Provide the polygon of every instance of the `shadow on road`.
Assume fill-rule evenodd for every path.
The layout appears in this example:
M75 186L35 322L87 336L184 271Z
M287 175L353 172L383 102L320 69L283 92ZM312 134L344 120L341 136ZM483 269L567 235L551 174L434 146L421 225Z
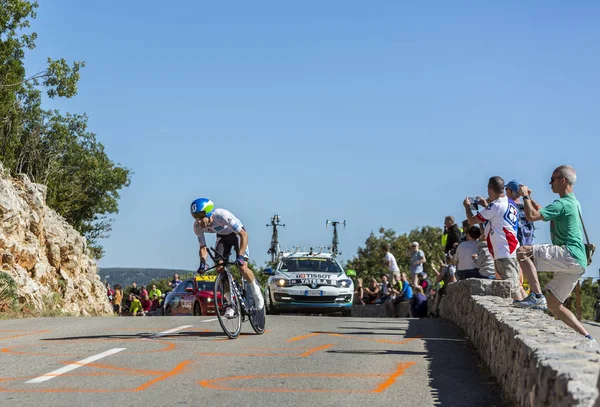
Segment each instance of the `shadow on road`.
M502 397L500 388L489 374L467 341L459 328L444 319L409 319L408 329L406 333L407 338L419 337L424 341L427 355L425 359L429 362L428 371L433 398L437 401L435 405L448 406L511 406Z
M162 334L158 335L155 333L147 333L143 332L131 334L118 334L98 335L84 336L62 337L40 339L43 341L65 341L74 340L97 339L122 339L126 340L133 339L146 339L150 340L154 339L159 340L171 340L191 338L227 338L222 332L194 331L188 332L180 332L169 334ZM241 333L240 336L250 335L255 336L255 333Z
M382 351L374 350L330 350L326 353L335 354L344 354L367 355L402 355L407 356L405 355L414 356L416 355L421 356L428 354L425 352L404 351L398 350L380 350Z

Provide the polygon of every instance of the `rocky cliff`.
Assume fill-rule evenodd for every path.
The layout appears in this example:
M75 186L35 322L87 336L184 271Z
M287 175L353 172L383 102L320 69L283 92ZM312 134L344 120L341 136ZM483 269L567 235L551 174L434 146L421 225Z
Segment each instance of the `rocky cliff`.
M19 304L38 310L50 309L59 310L76 315L103 315L111 313L111 307L107 297L106 290L97 274L97 266L95 260L89 257L85 239L54 211L46 206L46 186L33 183L25 176L14 178L7 176L0 164L0 271L8 274L15 280L17 287L16 292Z

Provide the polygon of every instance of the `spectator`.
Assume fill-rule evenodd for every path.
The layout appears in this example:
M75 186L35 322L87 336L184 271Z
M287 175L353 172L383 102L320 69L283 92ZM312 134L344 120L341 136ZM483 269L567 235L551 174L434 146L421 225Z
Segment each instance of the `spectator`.
M389 281L392 281L395 273L399 273L399 269L396 260L395 256L390 252L390 245L386 243L383 246L383 250L386 252L384 258L383 263L384 267L388 270L389 274Z
M167 284L173 289L175 289L181 282L181 281L178 274L174 274L173 280L172 280Z
M144 312L145 313L149 313L147 312L151 311L153 303L150 299L148 295L145 295L145 296L141 302L142 308Z
M130 294L129 297L130 304L129 313L132 316L143 315L143 310L142 305L140 301L134 294Z
M136 281L132 281L131 285L129 289L129 293L134 295L135 296L139 296L140 292L139 288L137 287L137 283Z
M364 295L363 280L362 278L357 278L357 284L355 285L354 302L354 303L358 304L363 305L365 304L363 300Z
M157 289L157 288L156 284L152 284L151 289L149 293L149 297L154 303L153 308L156 308L160 306L160 299L162 298L162 294L161 290Z
M140 291L140 295L139 295L141 299L143 299L147 296L149 295L146 285L142 285L142 287Z
M108 282L106 285L107 295L109 300L112 305L113 303L115 293L113 289L112 291L110 284Z
M468 231L470 226L468 220L464 220L462 223L461 234L461 242L467 241Z
M420 275L424 273L423 269L423 265L426 261L426 257L423 251L419 249L419 243L415 241L411 243L411 248L407 255L410 259L410 269L413 286L417 286L419 274Z
M113 307L114 313L118 314L116 315L121 315L121 310L122 312L121 306L123 298L123 293L122 288L120 284L116 284L115 286L115 290L113 302Z
M581 207L573 192L573 187L576 181L576 173L573 167L566 165L558 166L553 172L550 181L550 185L553 192L559 195L559 199L539 210L535 208L539 206L531 198L532 191L526 185L521 185L519 192L523 198L525 211L527 220L531 222L542 220L547 222L551 221L550 227L552 244L539 244L531 246L525 246L519 249L519 257L525 274L531 286L531 294L522 301L515 301L515 306L526 308L549 309L552 314L579 333L590 339L594 340L569 309L563 305L588 265L587 257L582 235ZM546 286L547 298L542 293L537 272L554 272L554 277Z
M521 247L522 246L530 246L533 244L535 227L533 222L529 222L526 218L524 207L524 205L519 194L519 187L520 183L516 180L511 180L506 186L505 191L508 198L513 200L518 210L518 222L517 239ZM539 211L542 207L538 205L534 208Z
M410 316L414 318L422 318L427 317L428 308L427 307L427 298L425 295L421 286L415 286L415 295L412 297L410 305Z
M522 300L518 263L516 257L516 253L519 246L516 236L517 230L517 209L514 203L507 198L504 192L504 180L497 175L488 180L488 195L491 201L489 205L485 199L479 197L478 204L485 208L473 215L470 208L471 203L468 197L464 200L465 213L470 224L474 225L480 222L485 222L485 232L489 250L494 259L496 269L502 279L510 281L512 300Z
M436 278L435 282L437 289L434 301L433 309L434 309L433 313L436 317L439 316L439 305L442 299L445 294L446 288L449 284L456 282L455 269L452 257L449 253L445 255L445 263L442 267Z
M444 253L447 253L460 243L461 239L461 232L459 226L455 223L455 219L451 216L446 216L444 223L444 229L443 236L447 236L442 238L445 246Z
M390 291L390 285L387 274L382 274L381 277L381 288L378 295L378 300L377 298L376 303L384 303L388 301L390 297L391 292Z
M494 260L488 248L488 245L484 234L481 234L478 244L477 249L478 249L477 253L473 255L473 259L480 275L486 278L491 278L495 276L495 271Z
M425 296L429 297L430 294L433 287L432 288L432 283L427 274L423 273L419 276L419 280L418 284L422 289Z
M458 280L463 280L469 278L488 278L479 273L474 257L477 257L479 241L481 234L480 226L477 225L469 227L467 235L467 240L459 244L456 250L454 260L457 270L457 274Z
M520 246L529 246L533 245L534 233L535 228L533 222L527 221L524 209L524 205L519 194L519 187L520 183L516 180L511 180L506 186L505 191L508 198L513 200L518 210L518 218L517 239ZM523 287L523 283L524 281L522 269L520 262L519 263L519 278L521 287ZM522 289L521 293L524 298L527 294L523 288ZM538 211L542 207L538 205L534 208Z
M390 296L392 301L398 300L398 302L401 298L402 294L402 282L401 278L400 273L395 273L393 277L392 283L390 285Z
M408 301L412 298L413 294L412 288L407 278L407 277L406 273L401 273L402 289L401 301Z
M395 305L403 301L402 296L403 290L403 286L401 278L400 273L395 273L393 277L392 283L390 285L390 300L386 304L388 315L392 316L396 318Z
M371 278L370 283L368 287L364 287L363 290L365 297L363 297L363 301L366 303L373 304L377 299L379 294L380 288L375 278Z

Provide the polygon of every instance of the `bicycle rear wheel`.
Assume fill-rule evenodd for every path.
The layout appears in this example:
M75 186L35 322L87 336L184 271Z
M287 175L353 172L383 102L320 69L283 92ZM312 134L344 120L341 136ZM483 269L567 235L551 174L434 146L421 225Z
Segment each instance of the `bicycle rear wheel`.
M231 279L228 272L226 273L220 273L215 280L214 292L215 308L218 320L224 332L229 338L234 339L238 337L241 331L241 327L242 317L240 304L238 296L232 295L231 284ZM228 316L224 315L231 308L232 315Z
M264 333L266 319L265 306L260 310L256 308L255 302L251 287L249 282L245 281L244 284L246 311L250 323L255 332L260 335Z

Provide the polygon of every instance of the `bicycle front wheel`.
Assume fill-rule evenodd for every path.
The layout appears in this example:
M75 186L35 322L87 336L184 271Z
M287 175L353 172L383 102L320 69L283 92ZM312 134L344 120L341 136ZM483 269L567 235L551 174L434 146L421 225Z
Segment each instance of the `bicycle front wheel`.
M241 331L241 327L242 317L239 299L237 296L232 294L231 279L228 272L218 274L215 281L214 292L215 308L218 320L224 332L229 338L234 339L238 337Z
M256 308L255 302L249 282L245 281L244 288L245 294L246 314L248 315L248 319L252 327L257 334L263 334L265 329L266 315L264 306L260 310Z

